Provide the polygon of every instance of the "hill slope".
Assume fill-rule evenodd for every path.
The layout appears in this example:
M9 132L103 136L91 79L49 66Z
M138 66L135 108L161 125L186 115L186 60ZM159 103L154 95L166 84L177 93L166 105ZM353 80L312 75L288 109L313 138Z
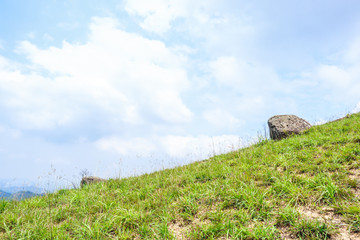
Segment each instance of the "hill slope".
M42 194L38 194L28 191L20 191L12 194L10 193L5 192L0 190L0 199L15 200L21 200L34 197L44 195Z
M339 121L313 127L302 135L278 141L261 140L253 146L182 167L161 171L146 175L91 185L77 190L61 190L43 197L37 197L19 202L0 202L0 239L7 239L178 239L351 239L360 239L360 115L356 114Z
M42 194L38 194L28 191L18 191L20 192L13 193L10 198L14 200L21 200L34 197Z
M11 194L7 192L5 192L0 190L0 198L7 198L11 197Z

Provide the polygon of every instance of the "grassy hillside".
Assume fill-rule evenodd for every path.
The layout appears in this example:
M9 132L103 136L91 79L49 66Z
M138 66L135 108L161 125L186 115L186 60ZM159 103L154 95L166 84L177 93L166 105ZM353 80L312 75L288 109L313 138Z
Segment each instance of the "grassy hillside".
M91 185L77 190L61 190L55 193L18 202L0 202L0 239L330 239L360 239L360 115L356 114L342 120L314 127L303 134L279 141L260 140L253 146L227 154L216 156L208 160L173 169L161 171L141 176Z

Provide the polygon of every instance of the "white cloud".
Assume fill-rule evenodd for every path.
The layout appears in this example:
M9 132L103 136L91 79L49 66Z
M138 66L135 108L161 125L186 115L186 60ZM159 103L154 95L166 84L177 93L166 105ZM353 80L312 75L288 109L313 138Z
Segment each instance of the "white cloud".
M54 41L54 39L50 34L46 33L44 35L43 33L43 38L45 41L49 41L50 42Z
M358 102L356 106L352 111L352 113L356 113L360 112L360 102Z
M210 123L218 127L230 129L235 129L241 127L244 123L245 122L238 119L228 112L222 109L212 109L203 112L203 117Z
M80 24L77 22L60 22L62 23L58 23L57 26L58 27L65 30L73 30L80 27Z
M27 37L30 39L35 39L36 38L36 34L33 32L31 32L27 34Z
M235 150L239 148L244 146L242 141L239 136L232 135L228 135L214 136L213 137L204 135L195 137L191 136L176 136L170 135L170 136L161 137L160 141L166 152L170 156L179 158L193 155L196 158L192 160L199 160L207 158L211 156Z
M161 119L170 123L189 122L192 117L192 113L181 99L180 94L190 86L184 65L186 58L160 41L150 40L135 34L128 33L117 28L117 21L111 18L94 18L90 26L91 32L89 39L86 43L82 44L64 42L60 48L56 47L41 49L26 40L22 42L17 51L26 55L32 64L27 66L26 72L7 68L8 63L4 58L0 58L0 90L5 93L1 98L4 105L12 111L12 118L16 120L18 124L25 128L48 129L78 121L86 116L88 111L96 111L98 115L105 115L115 124L125 123L138 124L144 121L144 114L149 112Z
M141 17L141 21L139 24L144 30L156 33L162 35L167 32L174 29L174 25L177 31L184 31L205 39L211 37L210 41L213 41L218 34L218 30L228 24L230 19L222 8L224 4L217 1L209 0L199 0L195 1L185 0L153 0L145 2L141 0L126 0L121 8L124 8L129 14ZM231 19L236 27L236 33L240 28L242 33L250 29L239 22L241 21L233 21L236 19L232 18ZM178 19L182 19L176 25L174 24Z
M15 140L21 137L22 135L22 134L21 130L17 129L10 128L2 125L0 125L0 132L2 135L6 135L9 139L15 139Z
M333 64L321 64L316 67L314 71L310 74L310 78L319 83L322 89L326 89L328 92L328 96L337 101L347 101L352 102L358 100L358 96L360 91L360 39L358 36L352 43L342 54L338 54L338 57Z
M128 13L136 15L143 17L143 22L139 24L143 29L157 33L161 34L169 30L171 26L171 22L177 18L186 16L188 13L188 9L190 6L191 1L185 0L154 0L150 1L134 0L125 0L125 9Z
M357 36L351 43L349 47L345 53L344 56L344 60L348 63L353 64L355 63L360 64L360 36Z
M228 86L236 89L243 93L252 93L257 92L262 94L268 92L279 89L280 83L279 78L274 70L266 66L259 64L252 64L232 56L223 56L214 61L209 64L210 71L215 78L218 84Z
M192 161L204 159L214 155L215 154L219 154L235 150L245 146L243 141L239 137L234 135L208 136L203 135L199 136L184 136L168 135L166 136L155 136L147 138L135 138L125 139L115 136L102 138L95 142L96 147L104 151L112 151L122 155L130 156L139 155L143 157L166 155L171 158L183 159L188 161Z
M71 108L71 103L61 97L65 98L64 93L59 85L49 79L40 76L36 74L24 74L19 71L15 71L2 68L0 71L0 81L1 85L0 89L3 93L0 99L1 104L6 108L10 110L10 115L12 122L17 124L21 127L27 129L49 129L66 123L71 120L72 116L76 110Z
M136 154L149 155L155 150L155 146L151 141L144 138L137 138L125 140L118 137L112 136L114 137L106 137L98 140L95 144L99 149L106 151L114 151L120 154L125 155L134 155Z
M0 171L2 177L11 179L20 177L25 179L30 178L34 180L42 176L49 177L48 173L52 165L57 171L56 175L65 177L72 180L74 174L78 175L81 169L87 168L93 170L100 169L104 171L109 164L100 164L99 161L108 161L112 155L98 150L89 142L81 142L71 141L73 142L52 143L46 139L42 139L26 131L22 132L19 130L4 125L1 131L0 146L5 151L0 151L0 159L7 159L7 161L2 161L2 167Z
M5 58L0 55L0 69L3 69L7 67L8 66L8 62L6 58Z
M317 73L319 78L328 84L337 88L340 87L347 87L352 83L353 79L353 73L351 69L345 68L347 69L334 65L321 65L318 67L318 71Z
M326 123L329 122L323 119L321 119L316 121L314 121L316 122L312 124L314 125L321 125Z

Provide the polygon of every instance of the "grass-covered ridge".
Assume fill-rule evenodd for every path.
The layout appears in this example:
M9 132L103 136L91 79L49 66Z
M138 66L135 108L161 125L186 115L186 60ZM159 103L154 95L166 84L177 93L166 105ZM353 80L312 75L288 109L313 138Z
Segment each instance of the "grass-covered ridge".
M250 147L185 166L145 175L86 186L82 189L62 190L55 193L18 202L0 201L0 239L330 239L360 239L360 114L354 114L342 120L313 127L301 135L278 141L263 140Z

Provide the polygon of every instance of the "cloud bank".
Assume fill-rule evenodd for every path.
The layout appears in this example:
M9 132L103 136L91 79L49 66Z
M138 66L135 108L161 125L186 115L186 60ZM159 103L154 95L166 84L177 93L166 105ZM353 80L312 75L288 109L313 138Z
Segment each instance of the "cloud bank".
M288 4L284 1L268 4L262 2L222 1L155 0L147 2L135 0L119 3L98 3L104 9L89 13L86 24L74 17L82 13L86 3L73 16L68 12L69 18L74 20L72 26L65 25L67 19L59 19L57 25L65 36L59 36L49 30L53 25L40 32L30 29L24 33L24 37L13 42L14 49L9 50L9 39L2 37L10 34L0 35L0 143L0 158L6 160L6 166L0 170L1 175L9 177L22 165L21 175L35 177L42 174L53 165L66 174L74 174L84 168L103 176L111 176L121 158L123 171L129 173L133 168L140 173L199 160L244 146L259 132L263 132L267 119L276 114L296 114L313 122L344 112L359 112L360 72L360 36L355 25L360 22L357 11L349 11L357 7L327 2L326 9L319 3L310 3L308 8L299 3ZM334 13L348 7L347 18L333 18ZM87 35L71 35L75 30Z

